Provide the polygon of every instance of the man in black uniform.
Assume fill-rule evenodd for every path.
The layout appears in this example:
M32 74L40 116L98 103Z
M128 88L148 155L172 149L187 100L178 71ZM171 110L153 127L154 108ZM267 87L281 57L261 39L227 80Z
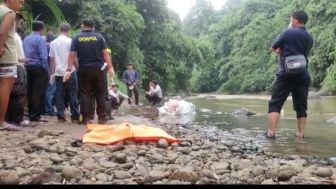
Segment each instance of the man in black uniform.
M292 14L290 28L285 31L281 34L279 36L272 46L272 51L280 55L277 75L272 92L272 98L269 103L269 128L266 134L268 138L275 138L276 129L280 118L280 113L283 106L290 93L292 94L294 108L297 113L297 130L296 137L300 138L304 138L304 130L306 125L307 115L307 104L310 82L310 76L308 70L308 56L313 46L314 41L304 26L308 21L308 15L303 11L297 11Z
M64 81L67 81L70 77L71 71L77 55L78 61L78 77L80 97L80 111L82 115L82 120L81 124L86 124L91 123L94 118L94 113L93 98L96 99L98 119L99 124L103 124L108 121L106 112L105 101L105 88L104 77L105 77L103 68L105 62L107 63L108 71L110 77L114 77L114 71L111 58L108 53L105 39L100 35L94 32L94 22L90 19L83 19L82 24L82 30L80 34L75 37L72 41L69 58L69 62L67 72L64 77Z

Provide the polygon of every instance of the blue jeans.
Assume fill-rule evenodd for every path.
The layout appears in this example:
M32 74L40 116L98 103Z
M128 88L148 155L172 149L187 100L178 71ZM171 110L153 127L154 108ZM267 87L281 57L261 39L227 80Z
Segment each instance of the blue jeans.
M45 113L49 115L54 115L56 114L54 108L55 102L56 88L56 84L54 83L51 85L49 82L48 87L46 92L45 109Z
M56 76L56 101L57 115L59 119L64 119L65 117L65 99L66 97L67 101L70 105L71 115L71 119L75 121L79 120L79 113L78 92L78 85L77 76L75 72L74 72L66 83L63 82L63 77Z

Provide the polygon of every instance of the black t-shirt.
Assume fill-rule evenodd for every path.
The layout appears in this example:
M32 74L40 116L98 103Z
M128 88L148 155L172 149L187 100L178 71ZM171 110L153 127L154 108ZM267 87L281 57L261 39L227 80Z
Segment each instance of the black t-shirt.
M105 41L105 39L100 35L94 32L90 31L82 31L80 34L73 38L70 51L72 52L76 52L77 54L78 61L79 65L79 70L88 69L96 67L102 67L104 63L104 59L103 57L102 50L107 48Z
M280 48L281 52L279 62L279 66L278 73L282 73L285 72L285 58L289 56L298 55L304 55L308 62L308 57L311 50L313 46L314 40L304 27L297 27L295 28L291 28L286 30L281 34L279 36L272 46L273 49L277 49Z

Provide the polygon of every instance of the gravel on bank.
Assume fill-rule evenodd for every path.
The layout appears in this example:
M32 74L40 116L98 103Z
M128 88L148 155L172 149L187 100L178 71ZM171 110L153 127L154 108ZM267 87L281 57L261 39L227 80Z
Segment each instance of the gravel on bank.
M69 133L47 128L33 128L18 132L0 132L0 184L336 184L336 166L331 162L304 156L294 155L285 155L271 152L266 149L261 149L251 141L247 141L242 137L233 137L233 133L216 129L190 125L162 124L158 126L173 136L187 141L177 144L168 145L166 141L161 140L157 143L135 143L131 141L107 146L101 146L93 144L86 144L78 148L70 146L74 139Z

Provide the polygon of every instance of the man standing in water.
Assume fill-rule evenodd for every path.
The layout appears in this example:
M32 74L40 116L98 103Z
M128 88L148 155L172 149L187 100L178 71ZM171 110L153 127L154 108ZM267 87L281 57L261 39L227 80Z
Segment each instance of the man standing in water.
M78 74L80 97L80 113L83 115L81 124L93 123L94 115L93 97L95 97L97 108L98 120L99 124L103 124L108 121L105 104L105 86L106 88L104 77L106 77L104 69L102 69L105 61L107 63L108 71L110 77L113 78L114 74L114 70L112 65L112 61L108 53L105 39L100 35L94 32L94 21L90 19L82 19L82 32L72 40L69 57L69 63L64 78L64 82L69 80L73 72L73 66L77 55L78 61Z
M9 99L15 80L17 76L17 68L18 60L16 44L14 36L15 34L15 23L16 17L15 13L20 10L23 6L24 0L3 0L3 5L0 6L0 17L1 21L0 28L0 92L0 130L14 131L18 131L20 129L13 125L9 124L5 122L5 117L9 101Z
M135 103L138 107L139 103L139 93L138 88L139 76L138 72L134 70L134 65L132 64L128 64L127 68L129 68L124 72L123 76L123 80L125 83L126 84L129 98L129 105L131 105L132 94L134 91L135 99Z
M283 106L290 93L292 94L294 108L297 113L297 130L296 137L300 138L304 138L304 130L306 125L307 115L308 96L310 83L311 79L308 70L308 56L313 46L313 39L307 31L305 26L308 21L308 15L303 11L298 11L293 13L291 20L291 28L289 28L279 36L272 46L272 51L280 55L276 80L273 87L272 97L269 103L269 117L268 115L269 128L266 134L267 138L275 138L275 134L280 117L280 113Z

